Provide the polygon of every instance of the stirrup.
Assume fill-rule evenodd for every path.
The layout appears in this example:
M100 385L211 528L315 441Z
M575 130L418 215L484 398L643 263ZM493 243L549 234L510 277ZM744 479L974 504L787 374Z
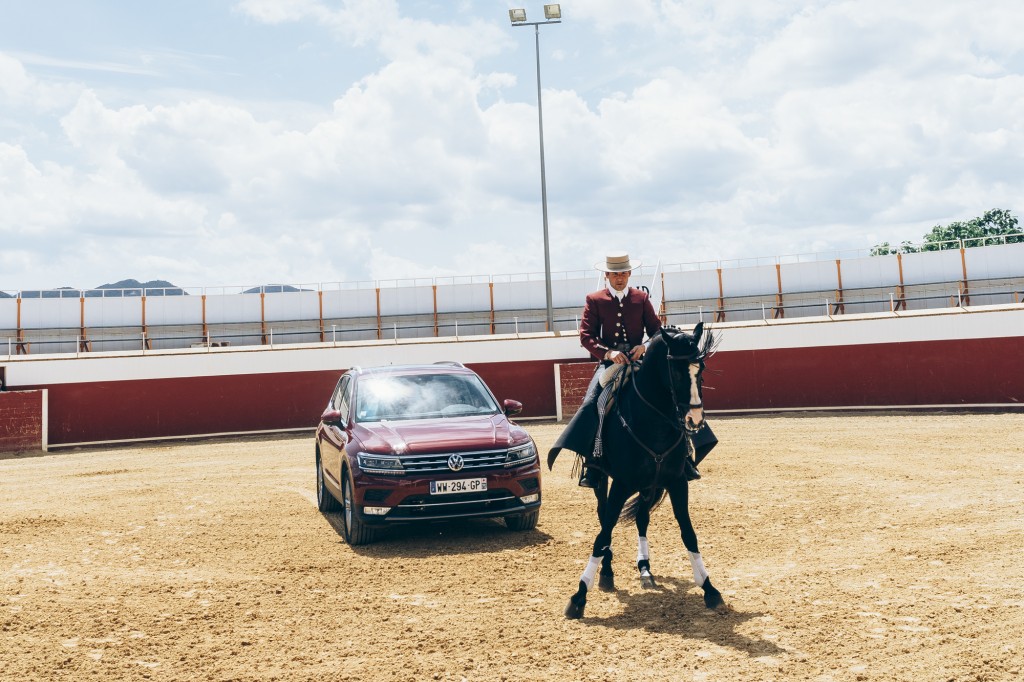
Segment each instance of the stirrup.
M589 467L585 467L579 478L578 485L580 487L593 489L597 488L600 481L600 472Z

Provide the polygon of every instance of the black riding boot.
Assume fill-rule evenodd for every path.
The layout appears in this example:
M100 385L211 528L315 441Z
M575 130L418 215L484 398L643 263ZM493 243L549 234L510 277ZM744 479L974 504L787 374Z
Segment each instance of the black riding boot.
M591 488L597 488L600 483L602 475L603 475L601 471L593 467L584 464L579 480L578 484L580 487Z
M701 475L696 466L691 458L687 457L684 460L684 473L687 481L697 480L701 478Z

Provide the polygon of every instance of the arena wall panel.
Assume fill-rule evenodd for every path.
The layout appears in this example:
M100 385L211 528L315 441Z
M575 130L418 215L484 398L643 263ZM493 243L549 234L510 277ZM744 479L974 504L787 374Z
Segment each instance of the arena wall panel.
M437 295L437 310L439 314L468 313L483 311L490 311L490 287L488 283L478 283L456 284L438 286Z
M23 329L77 328L81 325L81 306L79 298L43 299L36 299L30 298L22 300L21 320Z
M221 294L207 295L206 304L206 314L207 322L211 324L242 323L254 321L258 323L261 318L260 294L256 293L248 293L246 294Z
M317 291L301 291L295 292L287 291L266 293L264 303L264 318L268 323L272 322L302 320L318 320L320 312L319 305L319 295Z
M10 389L47 389L49 397L48 441L52 446L108 441L313 428L338 376L349 367L458 360L480 373L499 399L512 398L524 403L524 418L555 417L560 399L554 383L555 364L589 364L576 333L560 332L495 336L300 344L270 348L226 348L8 357L3 366ZM926 311L708 325L720 338L719 350L708 362L706 405L710 412L946 406L1017 406L1024 401L1024 304Z
M950 249L937 252L928 252L904 254L902 257L904 284L911 285L956 281L963 279L963 270L960 249Z
M992 279L1021 277L1022 271L1021 265L1024 261L1024 243L1001 245L997 248L971 248L965 249L965 259L969 279Z
M142 312L143 300L141 296L120 296L116 297L90 297L84 299L84 318L86 327L125 327L129 326L138 327L142 325Z
M147 296L146 301L146 316L148 325L201 325L203 318L203 300L201 295L188 295L186 296Z
M788 293L816 292L834 290L838 288L837 268L835 261L818 261L803 263L791 263L781 265L781 276L783 289Z
M730 297L738 297L753 296L770 297L778 292L778 277L775 265L764 265L748 267L722 269L722 284L724 295Z
M578 307L582 310L582 303L587 295L599 287L599 274L595 269L593 277L580 277L562 280L553 280L552 285L552 307ZM646 282L634 281L636 285L648 283Z
M46 389L45 390L0 391L0 452L12 452L47 449L47 410L48 402Z
M405 286L407 287L380 288L380 299L381 313L385 315L417 315L434 314L434 291L432 286Z
M545 282L541 279L532 281L494 282L494 309L503 311L524 310L534 308L537 301L546 301Z
M717 299L720 293L717 269L675 272L666 272L664 276L665 301L673 301L707 299Z
M323 296L324 318L348 318L375 317L377 313L377 296L375 288L355 288L357 289L325 290Z
M842 260L841 265L842 280L844 289L857 289L880 288L893 289L899 282L899 261L895 255L888 255L869 258Z
M0 329L17 329L17 299L13 298L0 298Z

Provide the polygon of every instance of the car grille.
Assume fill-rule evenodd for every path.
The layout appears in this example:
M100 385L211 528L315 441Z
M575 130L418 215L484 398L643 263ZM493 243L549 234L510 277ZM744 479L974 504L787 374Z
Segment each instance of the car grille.
M449 458L453 453L461 456L464 464L458 473L490 469L501 468L506 460L507 450L491 450L486 451L451 453L442 453L419 455L403 455L401 459L405 473L412 474L451 473L448 463Z
M387 515L389 520L440 519L450 517L462 517L496 515L505 511L522 509L522 505L518 498L507 490L497 489L476 493L469 493L439 497L427 495L418 495L407 497Z

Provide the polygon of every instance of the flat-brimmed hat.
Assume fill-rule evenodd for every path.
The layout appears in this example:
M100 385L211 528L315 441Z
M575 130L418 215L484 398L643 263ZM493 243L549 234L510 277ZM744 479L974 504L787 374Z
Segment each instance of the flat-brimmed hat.
M616 252L607 255L605 263L599 263L595 264L595 268L603 272L627 272L635 269L641 267L641 261L637 260L630 260L627 252Z

